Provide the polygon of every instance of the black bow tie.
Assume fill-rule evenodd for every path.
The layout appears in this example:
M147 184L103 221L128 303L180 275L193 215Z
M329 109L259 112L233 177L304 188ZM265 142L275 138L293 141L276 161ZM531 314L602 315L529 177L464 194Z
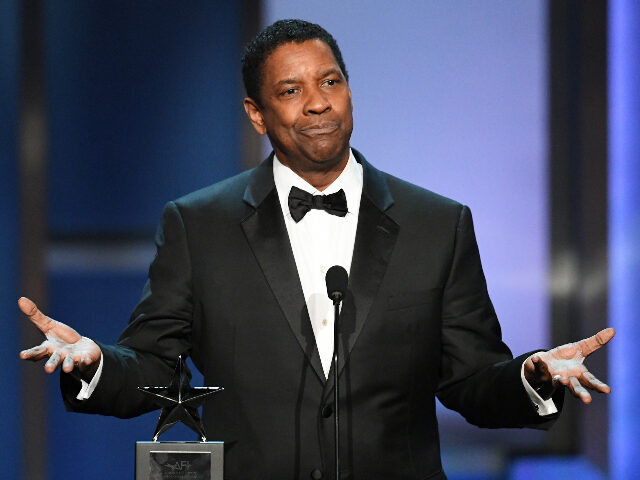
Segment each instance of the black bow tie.
M291 215L296 223L302 219L310 209L320 209L337 216L344 217L348 211L345 192L342 189L335 193L327 195L313 195L305 191L293 186L290 191L288 199L288 204Z

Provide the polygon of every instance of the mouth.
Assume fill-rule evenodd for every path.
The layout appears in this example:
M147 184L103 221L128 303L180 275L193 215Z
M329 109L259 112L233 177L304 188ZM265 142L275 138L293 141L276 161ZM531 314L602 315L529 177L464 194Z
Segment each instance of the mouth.
M338 130L338 125L332 122L330 123L322 123L309 126L305 127L301 131L302 134L312 136L321 135L325 135L330 134Z

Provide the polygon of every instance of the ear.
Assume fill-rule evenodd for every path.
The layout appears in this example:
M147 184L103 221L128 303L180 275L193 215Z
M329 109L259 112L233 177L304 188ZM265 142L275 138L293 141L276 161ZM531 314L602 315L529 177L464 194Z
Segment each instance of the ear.
M257 133L263 136L267 131L263 116L259 106L252 98L246 97L244 100L244 107L247 115Z

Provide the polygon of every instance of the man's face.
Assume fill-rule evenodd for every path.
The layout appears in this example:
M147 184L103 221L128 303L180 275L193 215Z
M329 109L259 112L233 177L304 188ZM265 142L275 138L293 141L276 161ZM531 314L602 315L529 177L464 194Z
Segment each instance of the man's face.
M311 40L300 43L288 43L280 46L267 57L262 69L261 106L250 99L245 99L245 108L256 130L261 134L266 133L279 159L296 172L311 172L343 167L349 157L349 141L353 127L351 91L328 45L320 40Z

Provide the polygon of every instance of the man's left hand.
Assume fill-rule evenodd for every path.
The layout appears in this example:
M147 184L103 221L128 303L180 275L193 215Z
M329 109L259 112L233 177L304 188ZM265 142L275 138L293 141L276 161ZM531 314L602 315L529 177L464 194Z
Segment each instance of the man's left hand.
M553 388L562 385L568 388L572 394L586 404L591 403L592 399L589 389L605 393L610 393L611 389L608 385L596 378L583 364L586 357L610 341L615 334L615 329L607 328L588 338L582 340L557 347L545 352L538 352L532 355L524 363L524 374L527 381L535 388L552 392Z

